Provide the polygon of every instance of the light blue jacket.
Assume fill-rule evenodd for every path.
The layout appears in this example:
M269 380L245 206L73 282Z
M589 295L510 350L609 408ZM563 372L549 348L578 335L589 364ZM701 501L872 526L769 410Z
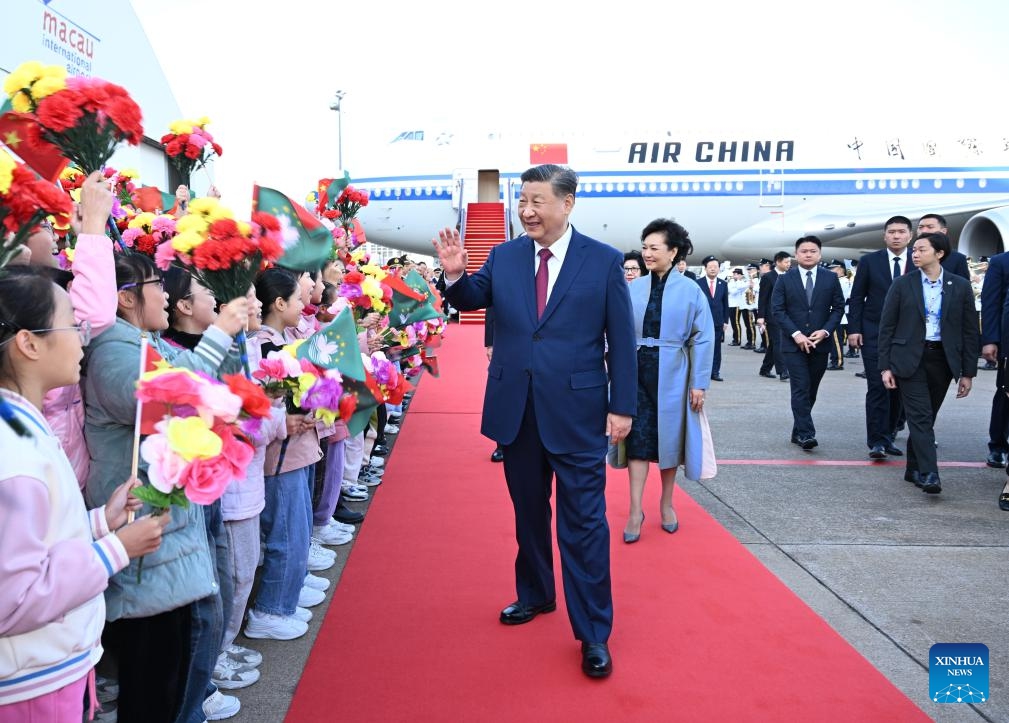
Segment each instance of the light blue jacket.
M85 431L91 462L86 491L92 505L103 505L115 488L130 477L136 408L135 387L139 377L140 329L119 318L115 324L92 341L86 350L82 380L85 403ZM161 546L157 551L144 557L141 582L137 580L138 560L133 560L127 568L110 579L106 595L107 620L148 617L178 608L217 592L214 557L208 547L203 509L192 503L187 509L173 507L170 512L172 520L165 529ZM232 339L212 326L194 351L181 350L162 341L157 334L150 335L150 345L166 360L174 365L216 375L227 358ZM146 465L141 459L138 475L142 483L147 483ZM151 512L145 507L141 514Z

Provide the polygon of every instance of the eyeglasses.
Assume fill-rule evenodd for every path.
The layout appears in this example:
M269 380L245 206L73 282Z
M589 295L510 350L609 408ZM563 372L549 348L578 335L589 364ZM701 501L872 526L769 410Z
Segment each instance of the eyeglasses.
M29 329L28 332L34 334L40 334L49 332L73 330L77 332L82 346L87 346L91 339L91 324L87 319L77 324L71 326L40 329ZM13 340L16 336L12 336L0 343L0 347ZM15 332L22 330L10 325L4 325Z
M119 291L123 291L132 288L139 288L149 284L157 284L164 292L164 281L163 277L160 276L150 279L139 282L126 283L118 288Z
M632 267L624 267L624 271L625 275L628 274L640 274L641 272L640 268L636 266Z

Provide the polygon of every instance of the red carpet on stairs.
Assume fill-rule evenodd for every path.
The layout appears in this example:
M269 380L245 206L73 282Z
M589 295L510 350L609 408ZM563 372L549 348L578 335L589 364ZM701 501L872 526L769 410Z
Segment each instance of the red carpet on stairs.
M626 473L610 470L607 496L610 515L615 623L610 643L615 669L609 680L590 680L581 674L579 644L573 639L561 599L557 611L523 626L507 627L497 621L499 610L515 598L513 516L500 465L488 461L495 444L478 434L486 366L481 327L451 326L440 351L441 379L425 377L405 418L384 479L374 499L287 714L289 721L734 721L925 721L929 718L786 587L696 503L678 489L676 503L681 530L669 536L649 516L640 543L625 546L621 541L626 505ZM646 509L657 509L659 480L655 472L646 491ZM555 562L558 595L562 593L559 562Z

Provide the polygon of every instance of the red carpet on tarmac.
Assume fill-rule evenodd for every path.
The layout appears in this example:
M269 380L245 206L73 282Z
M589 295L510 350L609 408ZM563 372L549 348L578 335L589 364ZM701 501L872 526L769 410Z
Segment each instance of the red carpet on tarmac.
M494 444L478 434L487 360L482 347L482 327L451 326L440 351L441 379L425 377L406 416L385 476L361 530L289 710L288 721L733 721L925 721L929 718L786 587L722 527L678 488L675 502L682 529L674 535L664 534L650 514L639 543L625 546L621 541L626 505L626 473L610 469L608 490L615 621L610 643L615 671L608 680L590 680L580 672L580 653L559 598L558 611L516 628L498 623L498 611L515 598L513 516L500 465L488 461ZM654 468L646 492L646 510L657 510L658 476ZM558 595L562 594L559 562L555 562Z

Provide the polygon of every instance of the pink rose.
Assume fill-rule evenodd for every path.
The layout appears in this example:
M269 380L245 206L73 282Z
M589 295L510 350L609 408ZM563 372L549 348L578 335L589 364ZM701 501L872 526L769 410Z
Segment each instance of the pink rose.
M209 426L213 426L213 418L219 418L228 423L235 421L242 407L242 400L225 385L214 382L206 384L201 389L201 402L200 411L202 416Z
M149 379L142 380L138 386L136 397L143 402L161 402L173 405L186 405L198 407L201 401L201 387L203 383L186 372L182 371L161 373Z
M227 425L217 424L213 430L222 440L222 448L221 457L227 461L231 469L230 474L232 479L244 479L246 475L246 470L253 457L254 449L251 443L244 438L236 437L231 427Z
M193 503L204 505L211 504L221 497L224 491L232 480L231 471L231 465L225 457L221 455L210 460L195 459L187 464L180 477L180 484L184 488L186 496Z
M166 436L160 432L149 436L141 443L139 451L141 458L148 463L148 479L154 488L166 494L170 494L179 484L180 477L187 464L184 459L170 450ZM164 427L163 422L157 426Z

